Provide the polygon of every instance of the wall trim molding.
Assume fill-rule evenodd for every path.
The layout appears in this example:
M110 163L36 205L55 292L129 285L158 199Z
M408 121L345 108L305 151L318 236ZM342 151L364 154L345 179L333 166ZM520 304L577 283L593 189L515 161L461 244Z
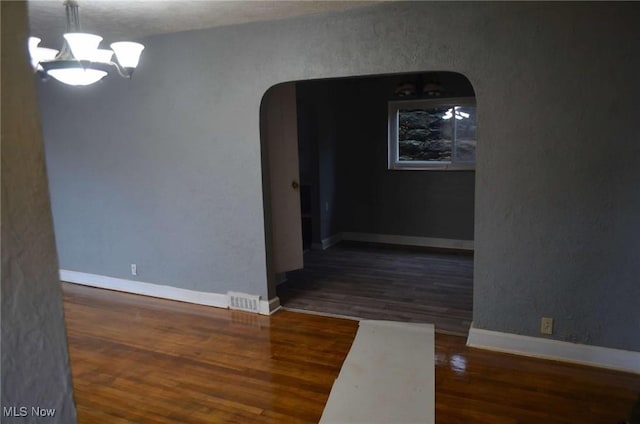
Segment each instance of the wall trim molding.
M176 287L118 278L75 271L60 269L60 280L67 282L94 287L160 298L228 309L229 305L229 298L227 294L189 290ZM279 298L276 297L268 301L261 299L259 303L259 313L263 315L269 315L275 312L281 308Z
M329 248L343 240L342 233L338 233L322 240L321 243L316 243L314 248L318 250L325 250Z
M556 340L487 330L475 328L472 323L467 341L467 346L496 351L521 355L562 361L640 374L640 352L622 350L590 345L579 344Z
M270 315L274 313L282 308L279 297L276 296L268 301L260 300L260 314L265 315Z
M342 241L352 241L409 246L415 246L436 248L474 251L474 240L463 240L413 236L394 235L370 233L348 232L341 232L322 240L321 243L313 243L311 247L315 250L325 250Z
M416 246L438 248L464 250L474 251L474 240L465 240L449 239L426 237L382 234L351 232L340 233L341 240L389 244L411 246Z

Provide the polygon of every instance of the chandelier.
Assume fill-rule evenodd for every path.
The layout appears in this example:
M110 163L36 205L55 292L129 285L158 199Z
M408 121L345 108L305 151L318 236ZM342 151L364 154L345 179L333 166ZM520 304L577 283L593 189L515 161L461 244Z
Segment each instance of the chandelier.
M65 84L76 86L84 86L93 84L103 79L108 73L114 69L124 78L130 78L138 64L144 46L138 43L125 41L112 43L110 46L112 50L98 48L103 38L97 35L81 32L79 20L78 3L74 0L65 0L64 5L66 12L67 29L61 50L57 50L38 46L42 39L35 37L29 37L28 47L34 72L38 74L44 79L51 77ZM115 54L115 60L112 59Z

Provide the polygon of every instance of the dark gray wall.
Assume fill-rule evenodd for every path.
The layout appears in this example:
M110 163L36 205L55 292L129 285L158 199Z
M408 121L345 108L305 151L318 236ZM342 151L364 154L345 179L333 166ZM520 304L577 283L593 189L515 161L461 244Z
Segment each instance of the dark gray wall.
M309 81L297 83L299 136L300 166L301 182L311 184L311 194L313 237L313 242L317 243L339 232L336 214L338 207L336 200L337 187L339 183L337 179L337 146L341 123L338 111L339 87L338 81Z
M473 89L464 76L450 73L431 73L365 77L298 82L299 137L301 156L300 167L301 179L313 179L314 196L314 224L317 228L314 234L314 243L340 232L356 232L473 240L474 210L474 171L391 171L387 169L387 143L388 101L400 99L393 92L401 81L434 80L441 81L446 89L445 95L452 97L474 97Z
M394 77L365 78L348 81L340 91L341 119L338 147L339 163L338 184L340 196L338 218L341 231L430 237L465 240L473 240L474 222L474 171L419 171L387 170L387 160L388 101L397 99L393 95L396 84L406 78ZM464 77L460 76L461 82L455 79L445 85L452 97L474 96ZM455 89L461 85L467 90Z
M26 2L2 2L2 238L1 327L2 352L1 359L2 377L0 414L2 423L76 423L76 417L66 340L62 301L44 160L42 137L40 130L36 93L25 44L28 34ZM42 418L32 414L32 407L55 410L53 418Z
M261 96L270 86L285 81L372 74L450 70L467 76L475 89L478 108L478 142L475 201L475 252L474 322L480 328L537 336L541 315L556 318L555 339L640 351L639 262L640 240L640 173L637 128L640 56L639 3L487 3L391 2L332 16L320 16L159 36L147 39L144 57L133 81L112 80L81 92L51 83L39 84L56 231L62 268L128 278L128 266L135 258L143 281L216 292L232 289L260 294L275 293L273 285L267 286L262 205L258 115Z

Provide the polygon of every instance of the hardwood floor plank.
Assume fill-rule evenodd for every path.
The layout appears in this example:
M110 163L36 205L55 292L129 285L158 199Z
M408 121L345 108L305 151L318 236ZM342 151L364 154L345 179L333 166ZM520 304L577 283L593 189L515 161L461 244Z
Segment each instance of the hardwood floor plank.
M357 321L283 311L269 317L121 293L63 283L68 339L74 390L80 424L169 423L315 423L319 420L333 383L349 350L358 326ZM640 375L631 374L469 348L462 337L436 333L435 361L436 383L436 422L445 424L466 423L517 424L617 423L627 417L640 391Z
M473 288L473 256L467 254L434 252L412 248L405 248L348 243L341 243L328 250L320 251L315 250L306 252L304 256L304 269L287 273L288 281L278 286L277 292L283 306L288 308L370 319L380 319L400 321L434 323L436 331L467 335L472 318Z
M325 320L285 313L272 318L112 292L65 284L65 310L77 403L83 405L81 417L88 423L106 415L138 422L183 422L185 413L196 421L204 414L209 418L202 422L266 422L270 420L267 410L274 416L285 416L301 422L317 422L331 387L349 348L358 323L334 319L336 325L327 327ZM181 420L174 419L175 411L183 411ZM130 411L125 407L132 404L137 406ZM98 412L96 417L89 412L94 409Z

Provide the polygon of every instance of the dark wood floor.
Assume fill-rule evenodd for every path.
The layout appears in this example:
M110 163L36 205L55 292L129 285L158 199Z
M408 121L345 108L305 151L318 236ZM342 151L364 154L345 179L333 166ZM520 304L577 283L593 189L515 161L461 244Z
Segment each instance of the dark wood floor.
M285 312L271 317L121 293L63 283L65 312L75 396L80 424L113 423L309 423L318 421L333 383L350 348L357 326L355 322Z
M84 287L65 283L63 287L68 338L74 390L80 424L111 423L314 423L319 420L330 390L353 340L358 325L356 321L282 311L270 317ZM640 376L587 367L468 348L463 337L436 334L436 422L443 424L467 423L519 424L615 424L627 417L640 390Z
M325 251L311 250L304 254L304 269L287 273L287 281L278 286L277 293L283 306L288 308L371 319L380 319L398 321L434 323L437 331L463 335L467 334L472 318L473 288L473 256L469 254L435 253L421 249L380 246L352 243L341 243Z

